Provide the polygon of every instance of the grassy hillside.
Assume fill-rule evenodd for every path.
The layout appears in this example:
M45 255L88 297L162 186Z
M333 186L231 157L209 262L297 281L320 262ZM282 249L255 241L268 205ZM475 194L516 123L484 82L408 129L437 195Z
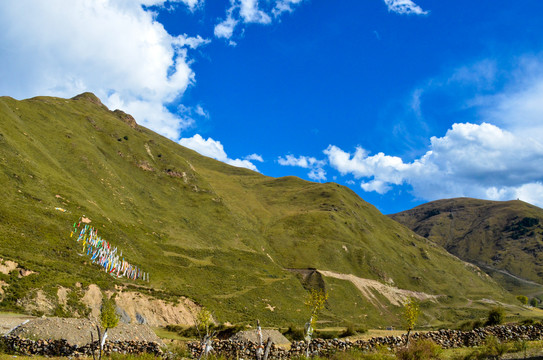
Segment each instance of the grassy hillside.
M407 211L392 215L392 218L409 227L417 233L442 246L451 253L465 260L479 265L510 290L531 296L541 294L543 281L543 209L520 201L497 202L465 198L432 201Z
M318 184L292 177L270 178L249 170L230 166L198 154L135 124L130 116L119 111L109 111L94 95L87 93L71 99L41 97L20 101L7 97L0 98L0 165L0 257L14 260L36 273L26 277L0 275L0 280L9 283L1 307L17 308L17 299L29 295L39 286L51 295L58 283L71 288L77 282L98 284L104 289L118 285L139 286L155 296L173 298L183 294L210 308L220 321L248 321L258 317L266 324L304 323L308 315L303 302L306 291L299 277L286 268L317 268L379 281L396 287L440 296L438 303L426 304L425 320L434 324L453 321L472 315L468 306L473 299L487 298L510 302L511 297L490 279L437 246L380 213L350 190L334 183ZM369 326L399 324L399 309L378 293L379 304L370 303L349 281L324 278L330 297L322 319L331 323L364 322ZM135 282L112 278L79 254L81 246L68 236L72 225L82 214L90 218L102 237L122 249L125 258L151 274L151 282Z

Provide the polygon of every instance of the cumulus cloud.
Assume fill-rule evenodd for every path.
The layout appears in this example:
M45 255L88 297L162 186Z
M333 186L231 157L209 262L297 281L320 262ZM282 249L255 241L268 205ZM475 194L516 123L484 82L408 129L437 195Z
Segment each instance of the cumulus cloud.
M353 154L344 151L336 146L330 145L324 152L328 157L329 164L343 175L350 174L359 179L363 179L361 186L365 191L373 191L383 194L389 191L393 185L408 184L412 186L414 195L422 199L431 200L450 197L465 196L503 200L517 197L540 206L543 205L543 166L543 143L537 139L517 136L494 125L486 123L479 124L457 123L452 126L443 137L432 137L430 148L425 155L406 164L401 158L380 153L371 156L364 148L358 147Z
M256 154L252 154L245 157L246 160L262 162L264 162L262 156L255 153Z
M305 168L323 167L326 163L326 160L318 160L313 157L302 156L298 157L288 154L285 158L281 157L278 158L278 164L285 166L295 166Z
M201 135L197 134L189 138L182 138L179 140L179 144L196 151L202 155L215 159L233 166L246 168L254 171L258 171L257 167L249 160L254 160L255 154L249 156L244 159L232 159L228 157L221 142L210 138L204 139ZM247 159L251 157L254 159Z
M385 3L390 11L400 14L407 15L413 14L418 15L424 15L429 12L423 10L420 6L416 5L412 0L384 0Z
M313 157L302 156L296 157L290 154L283 157L279 157L277 161L280 165L285 166L290 166L299 167L307 169L311 169L307 176L311 179L315 181L326 181L326 171L322 168L327 164L326 160L319 160Z
M259 9L258 0L240 0L240 9L239 13L245 23L249 23L270 24L271 20L270 16L263 11Z
M21 0L14 2L0 2L0 46L5 50L0 58L0 93L20 98L42 95L69 97L85 91L92 91L111 108L120 107L134 116L138 122L173 139L177 139L180 131L190 125L191 121L167 110L167 105L180 97L195 80L186 49L204 45L209 41L200 37L172 36L155 19L155 14L150 10L145 10L142 6L161 6L166 2L157 0L123 1L103 0L88 2L64 0L39 1L35 0ZM196 0L182 0L191 10L199 4Z
M214 35L219 38L222 38L229 39L233 36L234 30L238 23L238 21L233 18L231 12L232 11L230 11L226 19L220 23L215 26L214 31Z
M273 20L278 18L282 14L286 12L293 12L294 6L300 4L303 0L279 0L258 2L260 0L230 0L230 6L227 11L226 18L217 24L214 29L214 35L219 38L223 38L229 40L229 44L235 46L235 42L230 39L234 36L235 29L238 25L249 24L271 24Z

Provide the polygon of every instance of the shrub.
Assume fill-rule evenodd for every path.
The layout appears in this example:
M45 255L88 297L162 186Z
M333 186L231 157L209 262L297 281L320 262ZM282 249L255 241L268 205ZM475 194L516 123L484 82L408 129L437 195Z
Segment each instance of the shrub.
M297 327L291 325L283 334L285 337L291 341L297 341L304 340L304 330L301 328L295 328Z
M469 321L465 321L459 324L458 329L462 331L470 331L475 329L480 328L484 326L484 323L480 320L475 320L471 321L467 320Z
M495 307L489 311L488 317L486 322L485 325L488 326L498 325L503 323L505 318L505 311L503 308L499 307Z
M71 317L71 314L65 308L62 304L58 304L54 309L52 315L56 317L62 318L66 318Z
M528 303L528 297L527 297L523 295L520 295L516 296L516 299L519 300L522 304L527 305Z
M396 357L401 360L419 360L440 359L440 355L442 351L442 348L430 340L425 339L421 339L411 343L409 346L401 348L396 352Z
M229 338L240 331L246 330L246 325L231 325L219 324L221 325L210 324L208 329L211 333L215 332L215 337L222 340ZM166 325L166 330L170 331L175 332L182 337L187 338L198 338L201 334L195 326Z
M537 307L539 305L539 301L535 298L532 298L530 301L530 305L533 307Z
M498 359L510 349L505 343L501 343L495 336L490 336L485 339L485 342L483 346L473 351L464 358L467 359L472 359L476 360L483 359Z
M116 306L114 296L109 299L107 299L103 302L100 315L100 320L101 326L105 329L115 328L118 324L119 320L119 316L116 313Z

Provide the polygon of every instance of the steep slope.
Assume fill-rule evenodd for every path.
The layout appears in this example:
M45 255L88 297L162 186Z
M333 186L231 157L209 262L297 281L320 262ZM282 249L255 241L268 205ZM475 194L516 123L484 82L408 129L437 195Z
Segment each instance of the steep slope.
M483 267L507 287L515 291L541 291L541 286L531 283L543 284L543 209L520 201L497 202L465 198L458 198L431 202L397 214L389 215L395 220L407 226L417 233L442 246L451 253L465 260Z
M140 126L128 115L120 111L111 112L92 94L86 93L71 99L41 97L20 101L6 97L0 98L0 214L0 257L15 261L35 273L21 278L14 272L0 276L0 281L5 282L3 308L16 308L19 298L31 296L34 288L42 288L45 293L54 296L57 284L73 288L75 283L95 283L105 290L124 285L169 300L184 295L211 309L220 321L248 321L257 317L269 324L302 323L308 315L302 303L306 291L300 275L285 269L314 268L323 271L325 285L331 294L322 319L334 323L349 321L373 325L398 324L399 306L373 287L370 296L364 296L357 279L373 280L392 288L437 296L427 303L426 322L434 324L453 321L481 310L465 307L474 300L488 298L507 302L511 297L479 270L466 264L432 243L385 216L348 189L333 183L318 184L291 177L274 179L246 169L238 168L204 157ZM84 214L102 236L123 251L124 257L151 274L149 283L113 278L92 264L69 235L72 224Z

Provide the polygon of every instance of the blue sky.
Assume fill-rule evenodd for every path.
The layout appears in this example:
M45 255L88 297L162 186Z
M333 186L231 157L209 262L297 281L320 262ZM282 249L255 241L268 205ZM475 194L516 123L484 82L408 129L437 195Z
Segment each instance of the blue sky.
M116 0L96 0L86 2L21 0L0 3L0 94L22 99L38 95L70 97L87 90L96 93L110 109L120 108L134 115L138 122L183 145L230 164L250 168L272 177L294 175L313 181L332 181L349 187L384 213L394 213L434 199L465 196L496 200L521 199L542 207L543 203L543 2L539 0L514 1L348 0Z

